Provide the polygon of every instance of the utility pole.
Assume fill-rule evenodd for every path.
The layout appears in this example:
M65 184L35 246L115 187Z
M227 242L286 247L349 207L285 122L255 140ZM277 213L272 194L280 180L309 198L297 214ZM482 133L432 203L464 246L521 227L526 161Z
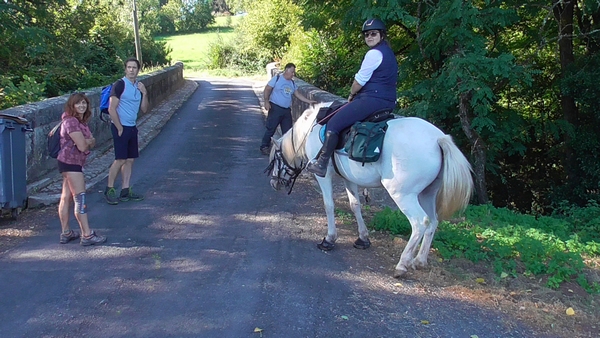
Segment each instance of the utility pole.
M139 28L137 16L137 9L136 0L133 0L133 15L134 31L135 39L136 57L139 62L140 62L140 66L143 63L142 58L141 46L139 32Z

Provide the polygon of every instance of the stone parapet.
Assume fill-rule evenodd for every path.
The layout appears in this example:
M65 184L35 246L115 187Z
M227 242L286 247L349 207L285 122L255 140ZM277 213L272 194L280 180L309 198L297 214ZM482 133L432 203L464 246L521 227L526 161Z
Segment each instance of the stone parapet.
M59 122L69 95L64 95L59 97L50 98L42 101L1 110L0 114L9 114L23 117L28 120L34 131L26 133L25 148L27 160L27 183L34 182L49 172L56 169L56 159L48 157L47 144L47 133ZM183 63L178 62L174 65L139 77L140 81L146 86L148 93L149 106L148 113L152 113L152 108L156 106L185 84L183 73ZM112 137L110 130L110 124L101 120L99 106L102 87L83 90L90 100L93 116L89 123L90 128L96 140L98 145L106 145Z
M346 103L346 99L328 92L316 87L311 84L297 78L295 78L294 81L298 87L298 91L303 95L309 99L315 100L319 103L341 101ZM298 98L293 97L292 104L292 117L295 122L297 119L310 105L297 99Z

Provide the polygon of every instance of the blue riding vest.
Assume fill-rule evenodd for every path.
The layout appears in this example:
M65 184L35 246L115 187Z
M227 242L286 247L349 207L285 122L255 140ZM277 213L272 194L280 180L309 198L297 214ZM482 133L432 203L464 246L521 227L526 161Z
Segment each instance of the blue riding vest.
M398 73L398 65L394 54L391 48L385 43L381 43L373 48L378 50L382 53L383 57L381 64L374 71L371 77L358 93L358 96L363 96L382 99L395 102L397 97L396 89Z

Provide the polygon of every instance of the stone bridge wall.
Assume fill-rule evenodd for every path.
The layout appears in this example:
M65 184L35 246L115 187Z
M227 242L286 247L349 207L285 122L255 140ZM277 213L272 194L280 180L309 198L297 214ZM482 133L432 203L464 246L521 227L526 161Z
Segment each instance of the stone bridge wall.
M64 110L64 106L70 95L63 95L38 102L14 107L0 111L0 114L9 114L23 117L28 120L34 132L26 132L27 179L28 183L33 182L52 170L56 170L56 159L50 158L47 151L47 134L59 121ZM152 109L171 94L179 89L185 82L183 75L183 63L179 62L172 66L137 78L146 86L148 92L149 106L148 113L152 114ZM101 87L84 90L91 102L93 117L90 121L89 126L99 146L111 140L110 124L101 120L99 107L100 101Z

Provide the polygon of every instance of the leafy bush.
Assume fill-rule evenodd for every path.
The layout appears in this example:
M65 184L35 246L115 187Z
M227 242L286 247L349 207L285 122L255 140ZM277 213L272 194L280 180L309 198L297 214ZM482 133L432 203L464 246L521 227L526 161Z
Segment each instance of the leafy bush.
M290 42L290 36L300 29L300 22L301 8L295 4L290 0L258 0L249 4L248 13L236 28L241 33L245 40L240 46L246 46L247 50L252 51L258 55L266 54L270 58L269 62L274 60L279 61L288 49Z
M231 70L238 70L242 73L248 74L252 74L260 72L264 72L265 65L271 61L270 57L263 51L242 47L239 34L236 39L226 43L219 35L216 41L210 43L207 64L208 69L223 69L227 68Z
M163 66L171 64L171 57L168 55L171 53L172 49L168 47L166 42L162 41L155 41L152 37L147 34L143 34L141 38L142 54L142 59L143 67ZM136 55L133 50L129 56ZM123 68L121 64L121 73Z
M346 98L355 74L359 68L366 49L365 45L360 45L353 37L344 35L343 31L325 32L319 32L314 29L307 32L293 34L290 38L292 42L291 47L283 58L294 62L298 67L300 76L306 81L324 90Z
M38 83L32 78L27 75L23 75L23 80L16 85L11 80L4 77L5 76L0 77L0 109L4 109L19 105L42 100L44 98L45 84L44 82Z
M375 214L373 219L371 223L372 227L376 230L385 230L389 231L394 234L403 235L410 235L411 231L411 226L407 219L401 212L392 210L388 206L385 209Z
M0 33L3 43L0 48L1 100L0 105L5 108L67 93L77 89L101 86L123 75L123 61L135 53L130 5L109 0L91 1L49 1L37 3L21 2L11 5L9 11L3 11L0 5L0 17L11 24L0 25ZM170 63L169 50L164 43L154 41L148 32L141 32L143 64L147 66L166 65Z
M234 44L230 43L225 43L219 34L216 41L210 43L208 47L209 52L208 54L207 67L210 69L217 69L226 68L234 58L236 51Z

